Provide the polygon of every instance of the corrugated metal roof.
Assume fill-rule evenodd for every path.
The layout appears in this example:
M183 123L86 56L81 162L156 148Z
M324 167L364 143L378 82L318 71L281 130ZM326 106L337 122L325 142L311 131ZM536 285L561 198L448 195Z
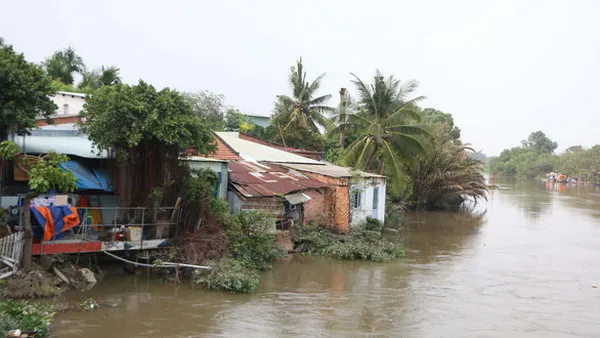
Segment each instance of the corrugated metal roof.
M246 197L270 197L302 191L308 189L315 189L327 187L327 183L322 182L308 177L296 171L276 165L243 161L238 161L229 163L229 180L233 187Z
M261 162L263 161L281 163L296 163L303 164L322 165L323 163L315 160L300 156L268 146L239 138L239 132L216 132L217 136L242 157L245 161L256 161Z
M277 163L283 166L297 170L320 174L331 177L340 178L344 178L356 176L376 178L385 178L385 176L370 173L366 172L353 170L352 168L344 167L325 162L320 162L324 165L295 164L291 163Z
M21 152L33 154L44 154L53 151L64 154L94 159L101 159L110 157L106 151L99 152L94 150L93 145L86 135L81 132L76 124L64 124L60 125L55 125L45 126L31 130L31 135L21 136L15 135L14 140L17 144Z

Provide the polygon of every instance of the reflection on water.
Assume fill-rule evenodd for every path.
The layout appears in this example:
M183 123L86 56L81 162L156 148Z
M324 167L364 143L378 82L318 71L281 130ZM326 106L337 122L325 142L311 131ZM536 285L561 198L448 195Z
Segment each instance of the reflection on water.
M146 337L247 336L266 337L301 336L404 336L417 337L450 336L599 336L600 290L591 286L600 284L600 222L600 192L593 186L550 185L543 182L507 183L497 182L501 188L491 192L487 203L480 204L470 213L426 212L410 214L405 239L408 257L393 263L370 263L337 261L323 258L298 256L282 261L275 270L263 273L259 292L251 295L224 294L191 289L188 285L166 285L147 278L114 276L87 292L67 294L70 301L77 302L92 296L103 304L118 303L116 308L105 307L93 312L67 313L59 316L53 328L55 337Z

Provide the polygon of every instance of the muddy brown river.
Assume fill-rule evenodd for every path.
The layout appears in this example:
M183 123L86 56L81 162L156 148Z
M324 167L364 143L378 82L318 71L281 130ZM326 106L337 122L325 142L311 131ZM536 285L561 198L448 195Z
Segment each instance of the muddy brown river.
M259 291L248 296L204 291L184 286L167 285L144 276L131 277L115 276L107 278L90 291L67 293L66 298L74 304L92 296L103 304L118 303L117 308L105 307L89 312L69 312L58 316L52 327L53 337L301 337L363 337L367 336L428 337L570 337L600 337L600 276L600 191L597 187L553 186L539 181L506 185L490 193L489 201L478 206L474 214L441 213L431 212L411 215L405 237L407 257L392 263L351 262L299 256L283 262L272 271L263 273Z

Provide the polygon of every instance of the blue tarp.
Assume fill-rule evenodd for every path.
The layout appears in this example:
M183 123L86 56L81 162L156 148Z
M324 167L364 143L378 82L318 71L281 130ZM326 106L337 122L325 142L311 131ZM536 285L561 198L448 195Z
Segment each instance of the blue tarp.
M76 183L77 190L91 190L112 192L112 185L109 179L107 171L102 169L90 169L78 161L70 160L71 161L64 162L58 165L63 169L71 171L75 176L77 180Z

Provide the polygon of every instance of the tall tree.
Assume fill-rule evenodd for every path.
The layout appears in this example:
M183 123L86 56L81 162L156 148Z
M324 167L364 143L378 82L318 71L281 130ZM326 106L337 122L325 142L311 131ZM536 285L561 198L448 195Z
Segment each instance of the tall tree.
M95 90L102 86L107 86L119 83L122 81L119 75L119 68L112 66L108 67L102 66L100 70L83 71L82 76L82 80L77 87L81 89L86 89Z
M54 94L50 80L39 66L26 61L23 55L16 53L11 45L6 45L0 37L0 139L5 139L8 131L13 130L19 132L31 127L35 126L36 118L41 117L48 117L56 111L57 107L48 96Z
M184 93L184 96L191 106L194 114L206 121L209 127L214 130L220 131L225 129L225 113L227 112L228 108L225 102L225 96L221 94L216 94L207 90L203 90L201 91Z
M345 149L346 145L346 141L348 129L348 121L350 116L355 113L355 105L348 93L346 88L341 88L339 92L340 96L340 102L337 107L334 114L331 118L332 129L331 132L338 135L338 145L341 150Z
M292 90L292 96L282 95L278 95L274 110L274 115L271 121L271 125L277 129L275 141L295 147L302 147L307 144L304 140L308 137L313 141L308 143L308 147L314 149L323 146L315 143L321 138L319 127L329 127L329 122L324 113L333 113L335 109L326 105L327 101L331 98L331 95L316 96L325 73L320 75L310 83L307 79L307 75L304 69L301 57L295 65L291 67L289 79L290 86Z
M53 55L46 59L43 65L46 71L49 76L62 82L69 85L74 85L74 80L73 73L83 73L85 70L85 65L82 58L79 56L73 48L69 47L60 51L56 51Z
M538 151L542 153L546 153L550 154L554 152L554 151L558 146L558 144L550 139L541 131L537 131L532 133L531 133L527 139L522 141L522 144L524 148L532 149Z
M355 79L353 82L359 92L358 113L350 116L347 123L348 129L357 133L358 139L348 146L342 155L340 160L342 164L351 166L359 170L381 173L387 173L391 178L393 189L399 193L404 191L409 179L405 173L405 166L415 164L415 156L426 152L419 138L420 135L427 135L426 125L420 124L421 117L416 111L415 103L424 97L418 97L408 100L408 96L417 87L415 82L402 83L392 76L386 78L377 70L371 85L367 85L352 73Z
M190 105L179 92L166 88L160 91L140 80L138 85L132 86L121 84L100 87L94 94L87 97L82 116L87 122L81 127L96 147L114 152L119 160L118 180L115 184L123 205L138 206L146 205L151 191L156 188L164 191L165 195L178 191L176 173L181 152L193 146L201 153L207 154L215 149L213 136L206 123L194 114Z
M451 115L447 114L444 119L432 123L433 132L427 139L427 156L419 156L417 165L408 169L412 184L412 193L410 199L414 208L427 210L436 209L446 209L459 206L468 196L474 199L486 198L487 187L483 173L483 162L475 158L473 149L456 139L452 129L448 124L446 117L451 119Z

